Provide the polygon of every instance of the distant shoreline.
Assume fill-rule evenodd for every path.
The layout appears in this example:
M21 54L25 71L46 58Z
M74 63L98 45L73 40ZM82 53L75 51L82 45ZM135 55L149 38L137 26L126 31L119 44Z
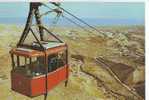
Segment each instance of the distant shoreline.
M145 27L145 25L142 24L136 24L136 25L135 24L134 25L127 25L126 23L125 25L123 24L123 25L97 25L93 27L136 27L136 26ZM6 23L0 23L0 28L1 26L8 26L8 27L11 27L11 26L22 27L23 28L25 27L25 23L24 24L14 24L14 23L9 24L8 23L6 24ZM60 25L59 26L55 26L59 28L80 28L76 26L65 26L65 25L62 26L62 25L60 26ZM51 26L47 25L46 26L51 27ZM88 28L87 26L86 28ZM52 26L53 27L53 26Z
M82 18L84 21L91 25L96 26L111 26L115 25L113 26L129 25L145 25L145 23L144 19L129 19L131 18L127 19L111 19L101 18L103 19L99 18ZM25 18L0 18L0 24L8 24L6 25L10 24L23 25L25 25L27 19ZM63 26L70 27L75 26L75 25L71 23L64 19L60 19L57 25L58 26ZM50 26L50 25L52 26L53 25L52 21L53 23L53 19L51 18L45 18L44 20L43 18L43 23L45 23L45 24ZM80 25L84 25L82 24L78 22ZM76 22L77 22L77 20L73 20Z

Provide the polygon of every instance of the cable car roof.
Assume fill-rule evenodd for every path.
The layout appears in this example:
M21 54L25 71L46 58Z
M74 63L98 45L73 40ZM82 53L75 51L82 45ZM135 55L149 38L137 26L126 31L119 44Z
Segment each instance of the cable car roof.
M33 57L44 56L44 53L40 51L36 50L29 49L23 48L15 48L11 50L10 53L13 54L20 56L31 57Z
M15 48L10 51L11 54L14 54L20 56L31 57L35 57L44 56L45 55L44 51L36 50L28 48L20 47L16 48ZM59 52L66 49L66 44L65 43L51 42L46 43L48 44L43 44L43 47L45 47L46 51L47 54L51 54ZM35 43L34 46L36 46Z
M56 47L65 45L65 43L53 42L44 42L40 44L44 47L44 49L48 50L47 49ZM34 41L33 46L41 46L36 42L35 43Z

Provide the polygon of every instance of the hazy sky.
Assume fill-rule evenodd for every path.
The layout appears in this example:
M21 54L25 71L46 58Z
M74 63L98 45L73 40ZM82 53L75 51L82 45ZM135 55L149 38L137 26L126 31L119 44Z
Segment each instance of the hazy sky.
M144 3L109 3L91 2L64 2L63 4L62 2L62 7L63 7L71 12L75 15L80 16L78 17L89 18L100 18L123 19L130 19L128 18L137 19L144 19L145 14L144 9ZM21 3L0 3L0 18L9 17L7 18L14 17L27 17L28 13L29 4L27 3L23 3L19 2Z

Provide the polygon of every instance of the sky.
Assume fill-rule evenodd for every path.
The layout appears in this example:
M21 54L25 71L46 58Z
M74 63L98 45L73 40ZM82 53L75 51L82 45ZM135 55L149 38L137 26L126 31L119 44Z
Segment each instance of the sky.
M112 3L94 2L64 2L60 5L75 15L81 18L95 19L110 19L114 20L119 19L127 19L131 20L130 19L142 21L142 23L143 23L145 15L145 10L144 3L142 2L135 2L127 3L129 2L123 3ZM18 2L18 3L13 2L15 3L0 3L0 20L7 19L17 18L26 18L28 14L29 7L29 3L25 2L27 3ZM44 8L42 8L45 10L48 10ZM51 6L50 3L49 6ZM0 22L1 24L1 20Z
M76 4L70 3L65 3L61 5L63 6L67 9L68 9L76 15L82 17L99 18L140 18L140 19L144 18L144 4L142 3L105 3L95 2L85 3L81 2L83 3L74 3Z

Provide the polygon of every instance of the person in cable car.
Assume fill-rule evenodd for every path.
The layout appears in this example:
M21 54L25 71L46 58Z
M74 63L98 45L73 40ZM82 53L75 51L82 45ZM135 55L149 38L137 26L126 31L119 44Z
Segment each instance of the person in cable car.
M49 72L56 70L58 68L63 67L66 63L65 59L66 61L64 52L59 52L61 53L54 54L49 56L48 59L48 68Z

